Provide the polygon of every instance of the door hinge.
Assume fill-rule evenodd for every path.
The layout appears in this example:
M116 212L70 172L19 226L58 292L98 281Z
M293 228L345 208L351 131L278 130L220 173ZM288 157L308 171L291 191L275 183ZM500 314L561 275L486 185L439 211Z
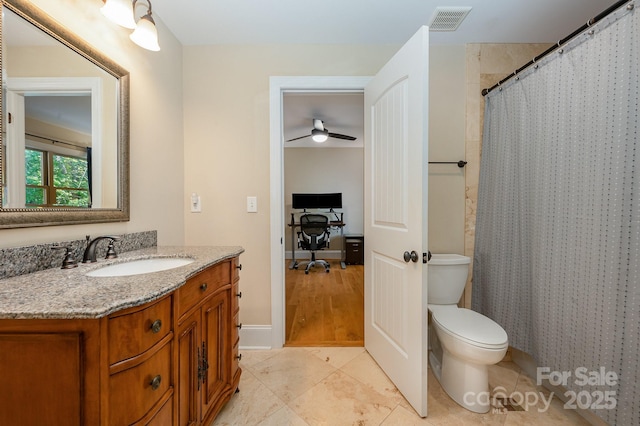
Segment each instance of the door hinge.
M432 256L430 251L429 251L425 253L423 251L423 262L421 263L425 264L429 262L428 261L431 259L431 255Z

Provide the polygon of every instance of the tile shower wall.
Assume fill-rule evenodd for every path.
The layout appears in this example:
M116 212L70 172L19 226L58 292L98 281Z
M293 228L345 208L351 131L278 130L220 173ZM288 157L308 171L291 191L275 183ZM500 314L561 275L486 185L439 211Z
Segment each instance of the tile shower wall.
M465 255L473 259L475 232L477 197L484 114L484 98L481 94L482 89L490 87L550 47L550 44L468 44L466 50L466 81L467 85L466 112L465 156L468 163L465 169ZM471 308L471 299L472 265L470 265L470 273L463 297L462 306Z
M62 241L23 247L0 249L0 279L27 274L51 268L60 268L64 255L64 250L51 250L52 245L70 246L72 250L72 258L81 262L86 245L86 239L79 240ZM157 246L157 231L145 231L142 232L118 235L121 239L114 244L117 254L140 249ZM106 242L98 245L96 253L98 258L105 256L108 244Z

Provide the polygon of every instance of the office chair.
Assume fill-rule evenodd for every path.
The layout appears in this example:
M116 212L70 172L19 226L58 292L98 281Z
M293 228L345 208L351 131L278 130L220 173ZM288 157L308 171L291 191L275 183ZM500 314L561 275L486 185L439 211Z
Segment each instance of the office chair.
M300 217L300 224L301 230L298 234L298 246L304 250L309 250L311 253L311 259L307 264L304 274L308 274L311 267L318 265L324 266L326 273L330 271L330 264L324 260L316 260L316 251L329 246L330 239L329 226L329 220L327 216L319 214L305 214ZM298 269L298 264L296 263L293 268Z

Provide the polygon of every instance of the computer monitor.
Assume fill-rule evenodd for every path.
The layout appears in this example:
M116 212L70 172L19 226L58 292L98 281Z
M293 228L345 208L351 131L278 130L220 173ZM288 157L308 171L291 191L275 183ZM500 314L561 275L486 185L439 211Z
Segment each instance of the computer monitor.
M292 209L331 209L342 208L342 193L292 193Z

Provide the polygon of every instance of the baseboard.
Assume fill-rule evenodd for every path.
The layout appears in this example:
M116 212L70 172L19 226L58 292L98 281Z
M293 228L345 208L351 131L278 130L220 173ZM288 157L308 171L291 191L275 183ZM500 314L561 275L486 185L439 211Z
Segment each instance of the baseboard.
M538 365L531 355L515 348L510 347L512 354L512 361L527 375L535 382L537 382L537 371ZM581 408L576 408L575 411L589 423L594 426L607 426L607 423L599 417L594 412ZM563 386L554 386L550 384L548 380L543 380L541 385L550 391L563 402L567 402L567 398L565 395L568 389Z
M247 350L252 349L272 349L272 325L243 325L239 331L240 343L239 348Z
M342 255L341 250L322 250L317 252L317 259L341 259ZM296 250L296 259L301 260L306 260L310 259L311 255L308 251ZM292 251L285 251L285 259L292 259Z

